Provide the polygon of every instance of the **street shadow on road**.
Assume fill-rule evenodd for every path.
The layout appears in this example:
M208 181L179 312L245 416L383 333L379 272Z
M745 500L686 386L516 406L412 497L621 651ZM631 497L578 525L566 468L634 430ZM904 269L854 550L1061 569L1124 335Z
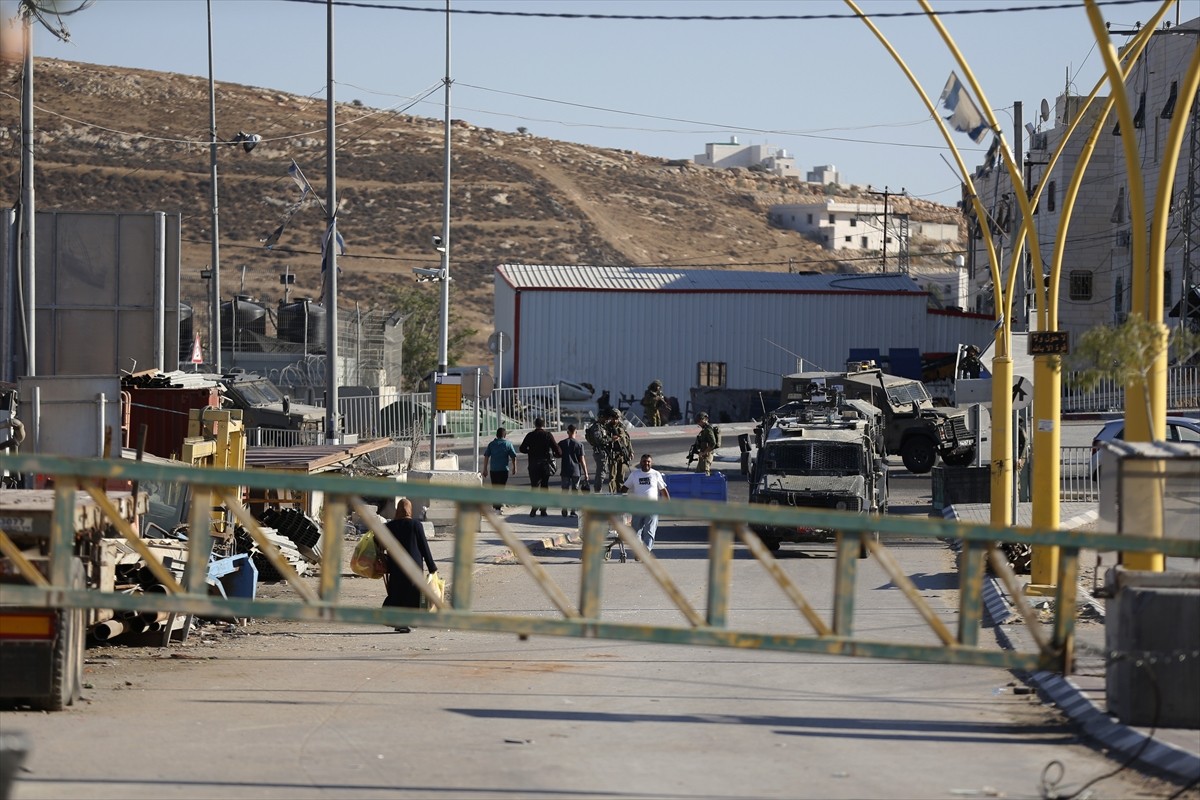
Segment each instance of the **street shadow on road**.
M663 723L775 726L781 735L804 736L836 736L865 739L937 741L1028 745L1028 736L1038 736L1039 745L1076 744L1080 740L1067 724L1034 725L981 723L946 720L918 720L894 718L852 718L719 714L654 714L566 711L534 709L449 708L450 712L474 718L494 719L558 721L562 722Z
M918 590L932 590L955 589L959 588L958 574L954 572L946 572L942 573L918 573L908 576ZM875 588L879 589L892 589L897 588L896 583L889 582Z

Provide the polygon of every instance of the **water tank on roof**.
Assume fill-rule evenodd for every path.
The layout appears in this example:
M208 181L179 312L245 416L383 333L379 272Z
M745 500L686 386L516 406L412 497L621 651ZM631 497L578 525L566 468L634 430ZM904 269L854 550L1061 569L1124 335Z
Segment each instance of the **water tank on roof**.
M278 315L278 335L281 340L297 343L307 343L307 352L326 352L326 311L322 305L306 299L293 302L280 304Z
M222 303L220 313L222 349L232 348L234 342L242 342L248 332L266 336L266 325L267 313L265 308L246 295L238 295L233 300Z

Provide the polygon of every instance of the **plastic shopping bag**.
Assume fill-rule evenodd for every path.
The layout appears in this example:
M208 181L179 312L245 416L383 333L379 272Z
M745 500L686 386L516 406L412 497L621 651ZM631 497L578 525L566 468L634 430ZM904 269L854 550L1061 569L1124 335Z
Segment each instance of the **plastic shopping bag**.
M350 568L356 574L365 578L378 579L383 577L387 570L373 532L368 530L361 538L355 548L350 561Z
M437 604L433 606L431 610L435 610L444 604L445 596L445 582L439 573L434 572L427 575L427 583L429 588L437 598ZM424 595L421 599L425 600Z

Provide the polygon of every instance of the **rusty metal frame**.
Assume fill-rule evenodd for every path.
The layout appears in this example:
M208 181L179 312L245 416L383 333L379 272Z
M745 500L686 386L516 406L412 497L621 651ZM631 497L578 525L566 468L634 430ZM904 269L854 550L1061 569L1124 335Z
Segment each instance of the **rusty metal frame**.
M1103 533L1012 528L770 506L679 500L651 501L621 496L582 496L572 502L581 509L582 555L578 604L574 602L492 506L498 502L545 505L546 490L422 484L421 495L454 503L457 508L451 595L441 606L423 579L422 571L363 502L361 496L393 496L404 486L388 479L257 471L242 472L181 466L21 455L0 457L0 468L55 476L56 500L51 532L49 581L0 533L0 552L12 561L31 585L0 584L0 603L39 607L90 607L200 615L334 621L389 625L431 624L460 630L623 639L637 641L754 648L991 666L1022 670L1045 669L1069 671L1073 651L1075 592L1060 590L1050 637L994 543L1000 541L1056 545L1061 549L1059 585L1073 588L1080 548L1200 557L1200 542ZM182 582L165 581L169 594L133 595L69 588L64 574L73 552L73 492L82 485L107 513L117 511L98 488L104 479L177 481L189 484L194 496L188 560ZM353 606L339 602L344 517L348 507L356 510L430 602L431 610ZM323 491L325 498L322 567L317 589L296 574L241 502L241 491L229 487ZM212 538L209 495L218 496L292 588L299 600L208 597L205 581ZM556 609L560 619L473 611L473 564L481 519L486 519ZM626 513L652 513L707 522L709 548L706 609L696 609L670 574L623 519ZM605 541L614 530L684 617L684 625L648 625L605 621L602 587ZM870 640L854 636L855 592L860 550L866 548L938 639L936 645ZM754 525L806 527L836 531L835 584L832 617L824 620L753 530ZM727 624L735 543L742 542L812 630L812 634L774 633L730 629ZM878 535L961 541L958 628L953 632L928 605ZM980 588L987 559L1016 604L1036 643L1036 652L1002 650L978 644L983 615ZM117 533L138 547L132 526L113 523ZM138 552L154 560L144 544Z

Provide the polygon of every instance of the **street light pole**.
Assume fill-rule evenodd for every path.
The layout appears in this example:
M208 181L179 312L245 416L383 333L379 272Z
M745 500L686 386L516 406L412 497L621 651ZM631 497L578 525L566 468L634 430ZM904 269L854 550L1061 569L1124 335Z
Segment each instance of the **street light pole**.
M451 134L451 29L450 0L446 0L445 31L444 123L444 167L442 228L438 249L440 253L440 318L439 367L430 386L431 412L431 431L430 470L435 469L438 420L436 391L437 387L437 376L448 374L448 330L450 277L449 272L450 226Z
M211 282L209 302L210 310L210 343L214 368L218 374L222 373L222 355L220 321L220 305L221 299L219 269L220 262L219 239L219 212L217 155L218 151L215 109L215 91L213 49L212 0L206 0L207 12L210 117L210 177L211 199L211 259L210 276Z

